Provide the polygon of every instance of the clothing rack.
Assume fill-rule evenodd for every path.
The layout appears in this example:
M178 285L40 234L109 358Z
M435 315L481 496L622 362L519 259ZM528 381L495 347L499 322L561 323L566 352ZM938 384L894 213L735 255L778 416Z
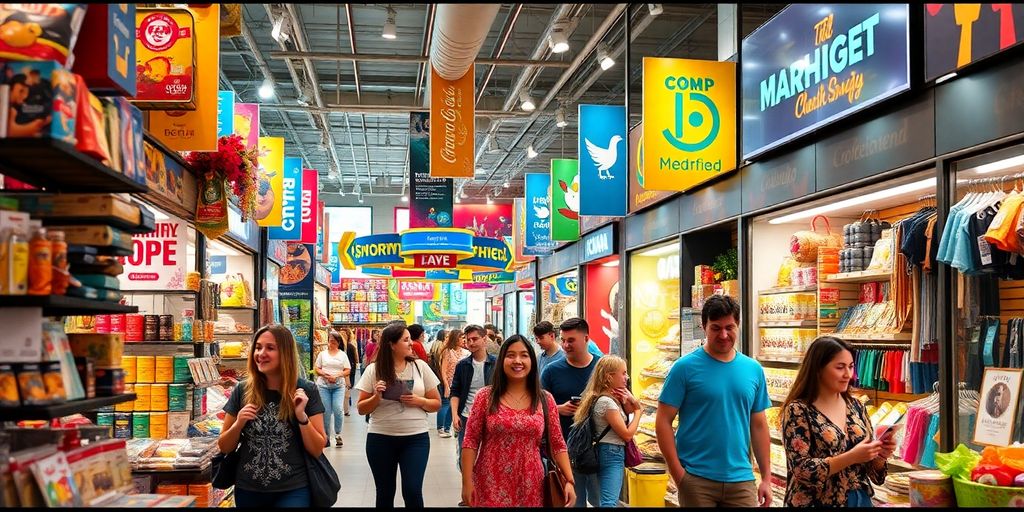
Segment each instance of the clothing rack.
M1024 181L1024 173L1017 173L1015 174L998 177L982 178L968 179L970 180L965 180L968 187L975 187L985 185L993 185L1005 183L1009 181L1021 180Z
M904 350L910 350L911 347L909 343L895 343L883 342L877 343L869 341L848 341L854 348L877 349Z

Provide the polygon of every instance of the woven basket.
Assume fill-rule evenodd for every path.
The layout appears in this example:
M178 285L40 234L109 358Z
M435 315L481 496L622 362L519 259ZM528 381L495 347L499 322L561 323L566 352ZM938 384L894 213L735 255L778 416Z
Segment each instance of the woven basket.
M802 230L795 233L791 236L790 243L790 250L793 257L796 261L803 263L817 263L818 249L822 247L842 247L843 243L842 236L831 232L830 224L827 218L821 215L816 215L811 222L811 230ZM823 232L819 232L816 227L816 222L819 218L825 221L825 228Z

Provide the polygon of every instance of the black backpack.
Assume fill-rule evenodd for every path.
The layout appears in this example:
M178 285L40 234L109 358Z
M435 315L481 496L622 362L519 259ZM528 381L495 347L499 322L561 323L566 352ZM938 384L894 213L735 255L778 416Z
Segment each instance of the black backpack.
M600 467L597 449L597 445L610 430L609 424L600 435L595 438L595 425L592 417L593 405L586 421L570 426L567 442L567 448L571 466L575 471L584 474L592 474L597 473Z

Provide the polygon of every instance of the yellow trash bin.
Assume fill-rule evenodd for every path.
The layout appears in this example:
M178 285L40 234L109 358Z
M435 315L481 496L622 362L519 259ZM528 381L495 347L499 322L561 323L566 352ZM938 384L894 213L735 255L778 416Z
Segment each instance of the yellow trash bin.
M642 465L634 468L627 468L627 479L629 502L629 507L665 507L664 499L667 491L668 475L663 468L646 468Z

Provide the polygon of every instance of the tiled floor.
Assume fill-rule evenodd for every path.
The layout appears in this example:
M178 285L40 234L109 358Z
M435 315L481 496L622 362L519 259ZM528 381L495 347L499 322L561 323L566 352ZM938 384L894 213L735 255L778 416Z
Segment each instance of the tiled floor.
M339 448L332 445L325 452L338 474L342 485L342 489L335 507L375 507L375 488L373 479L367 460L365 449L367 426L364 417L358 415L354 403L350 410L351 416L345 417L343 428L344 445ZM424 481L424 502L426 507L454 507L461 499L461 475L456 466L455 461L456 438L439 439L435 428L435 414L430 414L429 419L431 443L427 469ZM397 496L393 499L396 507L404 506L404 501L401 495L401 481L399 475Z

